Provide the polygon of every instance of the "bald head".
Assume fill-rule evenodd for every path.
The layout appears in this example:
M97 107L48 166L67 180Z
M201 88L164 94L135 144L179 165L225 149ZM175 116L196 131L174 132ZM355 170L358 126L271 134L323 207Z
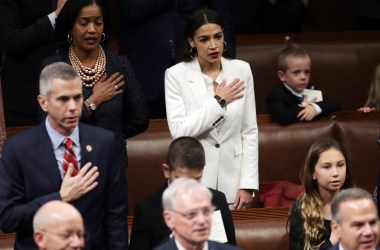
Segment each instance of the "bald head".
M40 207L40 208L36 213L33 220L34 236L35 241L39 248L47 250L64 249L83 249L84 245L84 229L82 216L76 208L70 204L60 201L51 201Z
M73 218L77 219L83 223L81 215L75 207L68 203L60 201L51 201L41 206L34 216L33 225L34 230L44 228L57 221L63 221L69 218Z

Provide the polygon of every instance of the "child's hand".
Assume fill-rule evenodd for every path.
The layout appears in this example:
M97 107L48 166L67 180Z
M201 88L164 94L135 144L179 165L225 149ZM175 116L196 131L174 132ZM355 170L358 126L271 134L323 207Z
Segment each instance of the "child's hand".
M307 96L305 95L303 99L302 104L309 104L314 103L317 99L317 97L315 97L309 100Z
M300 121L310 121L314 119L317 114L316 110L315 109L311 104L303 103L298 105L300 106L299 107L303 108L303 110L301 110L297 116L298 117Z

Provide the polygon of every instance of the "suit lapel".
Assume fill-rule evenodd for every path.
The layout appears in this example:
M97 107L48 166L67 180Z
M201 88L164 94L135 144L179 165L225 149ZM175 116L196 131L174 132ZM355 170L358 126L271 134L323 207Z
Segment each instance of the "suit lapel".
M83 167L86 163L92 161L90 160L91 158L90 153L91 153L93 149L96 145L93 145L93 142L91 138L87 132L85 128L84 130L83 127L81 123L79 123L79 136L81 148L81 167Z
M202 109L203 106L205 101L209 100L210 96L207 89L204 78L202 74L202 73L198 59L195 59L189 63L188 82L192 98L197 106L196 109ZM210 131L210 136L214 138L218 138L218 134L216 130L214 129Z
M203 101L208 99L209 95L200 66L200 65L197 59L195 59L189 63L188 82L190 90L192 97L197 105L197 109L201 109L203 105Z
M282 82L280 86L283 91L288 97L291 103L295 103L293 104L297 105L302 102L298 99L298 97L293 94L290 90L285 87L283 83Z
M55 156L51 141L45 126L45 121L40 126L38 131L39 135L37 135L39 139L38 138L38 143L36 146L36 151L37 155L44 157L40 157L41 164L40 162L40 167L43 169L44 177L50 180L52 186L59 190L62 182L62 179Z
M237 101L235 101L229 104L228 105L226 111L226 118L219 132L219 136L220 140L223 140L224 136L228 135L227 131L230 129L231 125L235 118L237 106ZM239 77L238 74L233 66L233 62L229 60L222 57L221 59L223 72L223 79L225 79L228 85L228 83L229 83L235 78Z

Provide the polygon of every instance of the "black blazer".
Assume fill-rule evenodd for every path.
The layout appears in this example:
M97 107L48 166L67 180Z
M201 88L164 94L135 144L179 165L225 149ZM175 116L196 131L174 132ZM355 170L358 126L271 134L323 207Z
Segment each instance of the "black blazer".
M33 216L40 206L49 201L61 199L59 192L62 182L62 178L60 174L51 141L46 129L45 122L38 126L16 135L6 140L0 160L0 230L7 233L16 231L15 249L38 249L33 239L33 231L32 224ZM86 239L86 249L97 250L102 249L123 250L128 248L127 219L127 198L124 174L114 163L114 137L111 131L84 124L79 124L79 136L81 147L81 161L82 167L87 161L98 167L99 175L97 180L98 184L94 189L74 202L72 203L82 214L86 231L90 237ZM89 151L87 146L91 146L92 150Z
M166 183L162 188L155 193L139 202L136 204L134 218L132 226L131 236L129 248L131 250L150 250L167 240L171 232L169 228L166 225L162 215L163 211L161 198L164 191L167 187ZM225 196L222 192L210 189L213 195L212 202L216 209L221 211L223 221L229 244L236 245L235 231L230 211Z
M40 66L44 58L48 57L54 53L54 31L51 23L47 15L54 11L56 7L53 0L23 0L0 0L0 28L4 53L5 57L3 63L1 73L1 81L3 93L4 107L24 114L35 115L36 124L38 121L37 115L38 105L35 98L38 95Z
M272 118L277 122L284 125L299 121L298 114L302 109L298 105L302 102L286 88L282 82L280 84L269 92L266 99L266 103L267 109ZM327 115L333 112L341 110L340 105L336 101L323 97L323 101L315 103L321 108L322 112L314 119L318 119Z

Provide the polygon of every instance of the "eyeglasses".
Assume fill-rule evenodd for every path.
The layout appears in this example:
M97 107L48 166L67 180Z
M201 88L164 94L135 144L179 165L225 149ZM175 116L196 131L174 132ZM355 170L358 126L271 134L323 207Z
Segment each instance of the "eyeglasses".
M88 235L84 232L80 232L62 233L58 233L42 229L41 230L45 232L56 236L60 238L64 241L67 241L72 240L76 237L80 240L86 240L87 236Z
M185 212L184 213L173 210L170 210L173 212L180 215L185 218L189 220L193 220L197 217L199 213L203 213L201 214L206 217L210 217L215 210L216 209L215 206L208 206L210 207L205 207L200 209L196 209Z

